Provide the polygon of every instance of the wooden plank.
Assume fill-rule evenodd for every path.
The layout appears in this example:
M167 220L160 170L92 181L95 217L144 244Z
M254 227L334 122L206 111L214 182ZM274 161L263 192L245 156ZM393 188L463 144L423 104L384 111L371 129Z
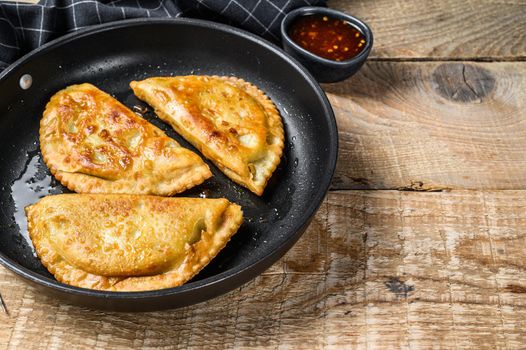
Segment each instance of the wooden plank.
M381 189L405 189L428 190L449 188L458 189L526 189L526 62L498 62L490 63L454 62L369 62L357 75L341 83L323 85L336 114L340 135L340 156L333 185L336 189L364 188Z
M523 27L526 22L526 3L522 0L510 0L506 1L490 0L481 1L473 0L468 1L448 0L437 1L429 0L357 0L353 1L343 0L331 0L328 5L360 18L369 24L373 31L375 38L374 48L370 56L375 58L426 59L524 60L526 56L526 32Z
M386 349L397 348L492 349L496 348L519 349L526 343L526 191L453 191L449 193L424 193L389 191L338 191L331 192L305 235L285 257L262 275L235 291L205 303L177 310L137 314L94 311L72 306L39 294L4 269L0 269L0 290L12 316L0 315L0 349L49 348L127 348L132 347L225 348L244 347L275 348L365 348Z
M479 1L473 0L469 1L447 0L440 1L426 0L372 0L329 0L329 7L341 10L364 20L371 26L375 37L375 44L370 58L411 59L455 59L498 60L526 60L526 32L523 27L526 22L526 3L522 0L511 0L503 1L491 0ZM38 0L24 0L21 2L36 3Z

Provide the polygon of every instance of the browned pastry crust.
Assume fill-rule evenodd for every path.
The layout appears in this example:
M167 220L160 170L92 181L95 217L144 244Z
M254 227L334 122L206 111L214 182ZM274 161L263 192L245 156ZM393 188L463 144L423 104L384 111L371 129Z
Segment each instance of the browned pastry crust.
M40 123L40 145L44 161L52 173L60 182L71 190L81 193L117 193L173 195L201 183L212 175L208 167L198 155L182 147L174 140L165 135L162 131L134 113L112 97L90 84L86 83L67 87L55 94L47 105Z
M137 96L155 108L157 115L172 126L180 134L201 151L203 155L211 160L228 176L234 181L246 187L261 196L269 179L279 163L284 148L284 132L281 118L274 104L263 92L253 85L235 77L203 76L181 76L179 77L155 77L140 81L133 81L130 85Z
M109 194L65 194L46 197L26 209L29 233L37 253L45 267L61 282L80 287L111 291L138 291L159 289L179 286L193 277L223 248L242 223L242 213L241 208L225 199L172 198L143 195Z

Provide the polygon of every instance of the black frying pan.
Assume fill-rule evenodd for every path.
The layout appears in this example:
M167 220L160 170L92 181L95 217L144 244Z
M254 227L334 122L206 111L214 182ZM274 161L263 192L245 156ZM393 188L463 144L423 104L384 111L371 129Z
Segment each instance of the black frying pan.
M71 301L92 307L121 310L150 310L183 306L206 300L231 290L255 277L283 255L296 241L306 228L326 194L333 174L337 157L337 128L332 110L325 95L309 73L279 48L255 36L231 27L210 22L186 19L141 20L117 22L78 32L56 40L27 55L0 74L0 263L43 290ZM243 206L246 221L224 250L194 279L181 287L145 292L103 292L73 287L57 282L34 255L28 242L23 206L34 202L42 195L70 192L54 180L40 158L38 139L39 122L46 103L55 92L71 84L89 82L114 96L129 107L146 105L135 98L128 85L130 81L154 76L183 75L189 74L234 75L253 83L266 92L278 107L285 125L286 145L282 161L261 198L230 181L208 161L215 177L181 195L188 196L224 197ZM150 112L144 117L188 148L196 150ZM31 88L23 91L18 81L25 74L30 74L33 80Z

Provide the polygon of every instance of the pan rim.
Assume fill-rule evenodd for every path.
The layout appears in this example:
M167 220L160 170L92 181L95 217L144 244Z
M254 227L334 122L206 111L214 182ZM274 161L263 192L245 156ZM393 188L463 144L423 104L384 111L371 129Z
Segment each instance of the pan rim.
M131 299L146 299L171 296L220 286L226 279L234 282L226 288L220 288L222 294L226 291L232 290L251 280L285 254L300 237L322 203L329 189L336 166L338 151L338 132L334 113L326 95L319 84L309 72L296 60L276 45L256 35L241 29L215 22L198 19L184 18L166 18L150 19L141 18L117 21L94 26L71 33L53 40L19 58L0 73L0 87L5 78L19 66L57 47L90 35L123 28L168 24L197 26L241 37L265 48L285 61L300 73L316 94L322 105L329 132L328 154L327 161L328 165L327 170L317 187L313 198L302 215L289 230L290 234L283 240L279 244L274 251L270 251L257 260L253 258L242 264L209 277L175 287L156 290L132 292L123 292L103 291L71 286L41 275L23 266L0 251L0 264L22 277L32 282L58 291L76 295L110 300ZM211 299L206 297L201 300Z

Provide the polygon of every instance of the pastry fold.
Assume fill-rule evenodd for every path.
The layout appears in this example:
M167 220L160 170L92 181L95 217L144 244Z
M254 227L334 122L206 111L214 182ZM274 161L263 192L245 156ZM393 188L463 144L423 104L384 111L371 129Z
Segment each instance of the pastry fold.
M182 147L174 140L165 135L164 132L137 115L114 98L90 84L86 83L67 87L54 95L47 105L40 123L40 146L44 161L54 176L64 185L73 191L81 193L114 193L172 195L183 191L201 183L212 175L209 168L198 155Z
M136 96L153 107L160 118L171 125L177 132L198 149L232 180L247 188L258 195L262 194L267 183L280 161L284 145L284 132L281 117L274 104L263 92L253 85L235 77L203 76L180 76L178 77L155 77L140 81L132 81L130 85Z
M64 194L45 197L37 203L26 208L29 233L37 253L43 264L60 282L84 288L112 291L144 291L178 286L189 280L213 259L237 231L243 220L241 208L225 199L173 198L144 195L110 194Z

